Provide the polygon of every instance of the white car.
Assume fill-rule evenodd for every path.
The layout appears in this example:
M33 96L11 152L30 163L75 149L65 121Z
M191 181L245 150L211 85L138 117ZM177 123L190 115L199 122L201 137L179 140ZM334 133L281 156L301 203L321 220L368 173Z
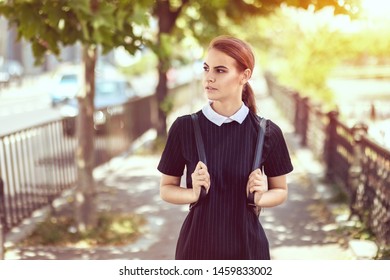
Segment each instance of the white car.
M107 129L108 119L112 120L114 118L120 117L124 114L125 108L125 104L136 96L135 92L131 85L123 76L119 75L111 76L113 75L107 75L103 76L99 75L95 81L95 87L94 106L95 110L94 115L94 127L96 131L104 133ZM65 135L72 136L75 132L75 118L78 114L78 103L76 98L66 100L61 108L61 113L64 118L64 131Z
M78 92L81 88L81 66L77 65L67 65L60 68L56 72L53 79L53 83L50 92L51 103L53 107L57 106L57 105L65 103L75 98Z

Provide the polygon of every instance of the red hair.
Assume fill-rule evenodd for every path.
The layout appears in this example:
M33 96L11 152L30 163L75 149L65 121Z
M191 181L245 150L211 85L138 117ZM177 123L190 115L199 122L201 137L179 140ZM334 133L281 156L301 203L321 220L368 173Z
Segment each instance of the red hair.
M209 49L213 48L224 53L229 56L236 60L237 66L240 71L244 71L249 68L253 74L255 60L254 55L250 46L245 42L237 38L230 36L226 36L222 35L215 38L210 42ZM250 109L250 111L256 114L257 111L255 101L254 93L249 83L246 83L243 88L242 95L242 100L246 106Z

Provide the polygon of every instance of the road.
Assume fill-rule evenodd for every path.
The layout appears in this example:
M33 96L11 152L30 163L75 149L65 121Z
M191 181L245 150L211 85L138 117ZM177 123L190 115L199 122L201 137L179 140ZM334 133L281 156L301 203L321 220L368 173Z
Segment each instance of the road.
M0 90L0 135L4 135L23 129L31 127L35 125L40 124L59 119L61 118L61 106L54 108L52 107L49 92L51 85L51 74L45 74L35 77L29 77L24 80L21 86L16 85L12 85L8 88ZM156 79L156 77L148 75L150 76L141 77L137 78L136 82L134 87L138 95L143 96L149 95L154 92L154 89L156 82L151 82L150 79Z
M58 110L55 110L50 107L50 100L48 92L50 80L50 76L47 74L34 77L28 77L24 79L22 85L19 86L15 84L10 85L10 87L0 90L0 135L6 134L33 126L39 123L43 123L60 117Z
M25 78L21 86L14 84L5 89L0 89L0 135L2 135L30 127L34 125L61 118L61 108L52 108L49 91L52 87L52 73L46 73L38 76ZM144 75L132 77L130 82L137 95L142 97L153 94L157 85L158 77L157 72L151 72ZM168 82L169 87L191 82L195 74L199 77L200 72L195 70L193 66L186 66L175 71Z
M48 92L50 88L50 74L43 74L45 75L33 76L24 78L23 82L20 86L16 84L12 84L7 88L0 89L0 117L3 117L16 114L23 113L30 111L34 111L39 109L46 108L50 105L50 100Z

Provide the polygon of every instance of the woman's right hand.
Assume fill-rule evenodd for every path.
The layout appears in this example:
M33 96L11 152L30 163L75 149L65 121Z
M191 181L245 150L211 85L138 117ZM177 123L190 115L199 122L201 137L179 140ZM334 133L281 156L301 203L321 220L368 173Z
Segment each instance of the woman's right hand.
M191 174L193 193L196 200L197 201L198 201L200 194L202 185L206 189L206 193L208 193L210 186L210 175L209 175L207 167L203 162L199 161L196 166L195 171Z

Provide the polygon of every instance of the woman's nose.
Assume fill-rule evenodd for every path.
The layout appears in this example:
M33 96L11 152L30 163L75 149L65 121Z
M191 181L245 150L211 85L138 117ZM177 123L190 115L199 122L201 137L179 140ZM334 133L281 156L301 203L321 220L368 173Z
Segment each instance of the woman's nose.
M213 77L213 76L209 74L209 76L208 74L206 78L207 82L215 82L215 77Z

